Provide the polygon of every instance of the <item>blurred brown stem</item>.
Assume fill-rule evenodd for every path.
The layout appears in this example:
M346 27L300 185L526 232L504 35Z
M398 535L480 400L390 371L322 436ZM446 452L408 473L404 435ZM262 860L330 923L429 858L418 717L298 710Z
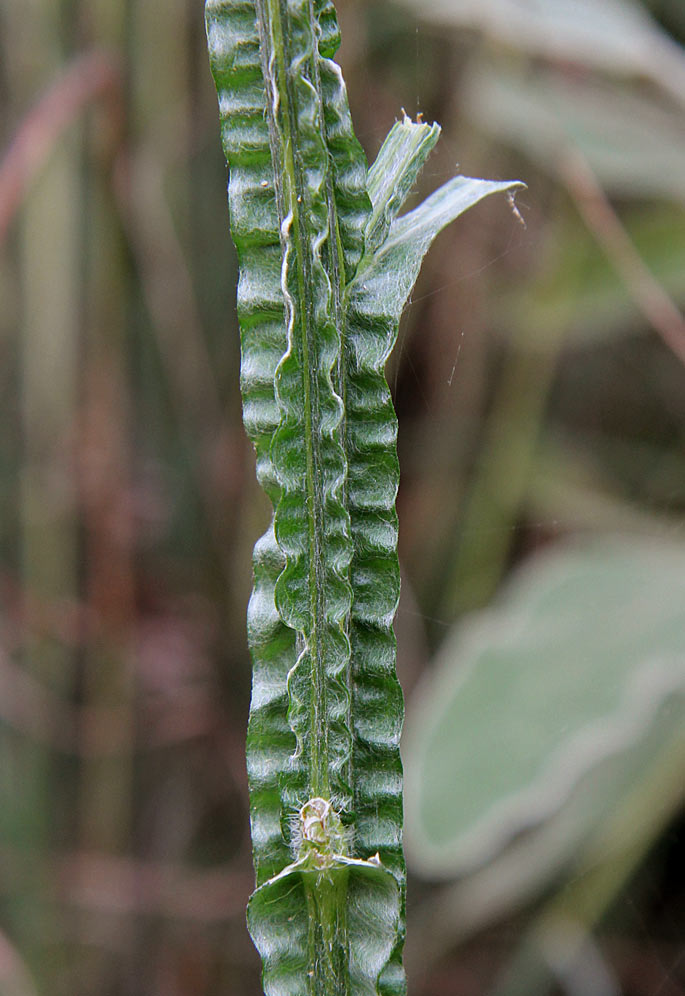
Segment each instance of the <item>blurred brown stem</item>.
M76 755L90 761L120 758L131 750L129 704L100 704L75 707L27 670L14 662L0 650L0 721L37 744L48 746L51 750ZM170 700L149 698L141 705L141 729L138 746L142 750L153 750L210 736L220 724L220 718L207 689L200 688Z
M36 996L37 990L28 968L16 948L4 933L0 930L0 992L5 996Z
M199 869L181 862L138 860L128 856L116 856L91 850L51 854L49 862L50 877L56 881L59 896L68 908L81 910L92 916L161 916L206 924L243 917L245 905L254 885L251 871L222 866L211 866ZM27 865L33 860L31 852L2 845L0 849L0 893L3 898L21 888ZM0 931L0 992L5 996L3 982L19 969L18 955Z
M128 160L121 159L114 175L114 190L126 234L141 277L141 284L162 363L167 376L179 424L192 441L200 495L207 513L207 519L225 577L231 580L233 547L231 536L234 527L225 514L227 500L239 506L242 460L242 437L236 437L229 428L212 361L204 335L192 279L164 192L164 175L153 148L143 146Z
M576 149L567 149L559 160L559 173L585 223L603 250L637 306L671 351L685 364L685 321L677 306L649 270L637 250L584 156Z
M69 904L97 913L129 916L133 914L156 915L193 920L205 923L222 922L237 916L242 918L244 907L252 887L251 874L224 868L195 869L169 863L145 862L91 852L80 852L59 860L58 865L64 896Z
M95 50L77 58L43 95L21 124L0 164L0 247L4 244L9 226L31 184L46 163L52 150L62 134L88 104L104 96L112 101L113 117L118 118L120 112L121 74L115 58L107 51Z

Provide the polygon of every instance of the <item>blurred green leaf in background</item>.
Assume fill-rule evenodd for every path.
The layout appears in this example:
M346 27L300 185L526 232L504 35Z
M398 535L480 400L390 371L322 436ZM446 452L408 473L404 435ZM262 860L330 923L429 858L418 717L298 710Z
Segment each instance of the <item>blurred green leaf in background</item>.
M474 932L564 876L585 876L585 895L572 884L563 904L563 921L587 933L681 805L685 791L685 614L680 583L685 571L685 549L675 543L604 538L587 546L554 548L534 558L510 580L496 607L464 624L445 643L415 702L406 738L407 849L416 871L435 879L458 878L458 884L428 901L418 945L421 952ZM603 887L609 873L614 888L607 893Z
M455 173L526 180L509 217L486 201L439 238L405 314L389 377L400 422L400 549L404 591L397 622L400 666L411 718L404 750L411 789L407 968L413 996L574 995L677 996L685 990L685 888L677 863L682 846L685 449L685 18L681 0L339 0L343 64L356 128L371 161L400 110L442 124L443 137L420 182L424 194ZM234 258L228 231L226 184L200 4L192 0L5 0L0 18L0 995L259 994L259 963L244 926L244 906L252 884L243 747L250 678L244 631L252 544L269 520L240 423Z

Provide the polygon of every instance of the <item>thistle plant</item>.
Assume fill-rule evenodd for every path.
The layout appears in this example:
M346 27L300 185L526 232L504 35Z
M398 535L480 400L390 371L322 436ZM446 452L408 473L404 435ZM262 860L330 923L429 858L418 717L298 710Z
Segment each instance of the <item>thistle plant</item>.
M306 993L315 996L394 996L406 990L401 958L404 935L405 868L402 850L402 777L399 742L404 707L395 669L394 616L398 601L396 420L383 368L397 336L399 321L428 247L441 229L479 199L513 184L455 177L407 215L398 215L439 135L439 126L403 120L395 123L370 170L353 132L342 74L333 59L340 37L331 0L206 0L210 61L218 93L223 145L230 173L228 194L232 233L239 259L238 309L242 340L241 379L245 427L255 446L258 477L274 506L272 525L255 546L253 591L248 610L248 633L254 668L247 751L256 888L248 907L248 927L263 960L263 983L267 995Z

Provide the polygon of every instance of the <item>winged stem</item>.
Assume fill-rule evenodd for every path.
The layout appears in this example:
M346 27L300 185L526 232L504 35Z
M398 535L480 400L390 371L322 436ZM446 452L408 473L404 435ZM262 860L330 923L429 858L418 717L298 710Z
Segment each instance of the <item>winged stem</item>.
M340 40L331 0L206 0L209 55L219 98L223 145L230 168L229 199L232 231L239 258L238 312L241 326L243 415L256 450L258 475L274 506L273 524L255 547L253 592L248 612L248 631L254 666L247 756L257 889L250 902L247 922L264 963L264 988L269 996L301 991L313 996L398 996L406 989L402 964L405 871L401 840L402 810L399 738L404 706L396 676L392 623L399 595L395 502L398 480L396 422L383 367L396 338L400 315L429 244L441 228L479 198L512 185L456 178L404 219L396 217L439 133L439 128L405 120L395 125L370 172L353 133L344 84L333 56Z

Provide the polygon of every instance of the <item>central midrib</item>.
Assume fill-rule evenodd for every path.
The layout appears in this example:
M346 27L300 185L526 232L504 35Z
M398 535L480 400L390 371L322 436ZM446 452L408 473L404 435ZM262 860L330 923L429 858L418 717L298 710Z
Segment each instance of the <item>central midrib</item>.
M281 232L285 221L289 216L296 267L299 307L294 317L300 327L306 461L306 511L308 527L309 559L310 632L306 634L312 663L313 691L309 716L310 730L309 795L330 798L329 753L329 730L326 675L326 585L324 553L325 535L324 499L322 494L320 411L317 336L309 243L301 215L301 205L306 204L305 169L298 156L297 127L294 94L287 62L284 0L257 0L263 69L267 91L267 108ZM334 311L333 319L344 350L344 260L338 228L335 198L329 163L325 183L328 218L329 269ZM314 83L318 101L321 127L325 129L324 108L315 42L312 54ZM337 380L344 407L345 385L345 358L342 352L338 359ZM279 115L273 104L275 96L282 110ZM314 25L314 9L309 0L310 16ZM341 497L347 506L346 486ZM345 439L344 422L340 429ZM280 176L277 163L283 168Z
M346 271L332 171L330 164L326 174L326 189L329 235L329 277L332 287L335 322L340 342L337 376L337 389L342 402L342 416L340 432L346 464L349 450L347 416L347 368L348 360L347 347L345 298L346 290ZM325 110L318 53L315 53L313 69L322 131L326 137ZM345 677L348 704L346 720L347 730L352 731L352 669L351 654L349 652ZM346 766L346 782L353 795L353 752L351 748ZM342 499L345 510L349 512L348 487L348 475L346 471L342 489ZM344 631L349 643L350 637L350 612L348 611L344 623ZM310 19L315 23L314 2L309 0Z

